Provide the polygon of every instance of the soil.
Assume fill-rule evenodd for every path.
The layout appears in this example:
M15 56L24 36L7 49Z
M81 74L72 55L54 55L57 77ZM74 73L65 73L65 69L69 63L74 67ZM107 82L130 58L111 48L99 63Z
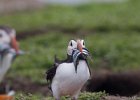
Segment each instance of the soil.
M9 77L5 78L5 79L3 83L7 84L12 83L10 84L13 90L25 93L26 94L31 93L35 93L33 94L38 93L39 93L45 96L48 95L50 95L51 91L49 90L47 86L47 81L46 84L41 84L33 82L32 82L30 78L22 77L14 78Z
M110 96L112 95L104 97L103 98L102 100L137 100L139 98L134 96L135 97L126 97L114 96Z
M89 81L87 85L87 91L93 92L97 91L95 92L102 91L107 91L105 92L111 95L129 96L133 96L135 95L139 96L140 90L140 70L134 71L128 71L118 72L114 72L107 70L101 70L97 71L97 69L95 73L95 71L92 72L93 74L92 78Z

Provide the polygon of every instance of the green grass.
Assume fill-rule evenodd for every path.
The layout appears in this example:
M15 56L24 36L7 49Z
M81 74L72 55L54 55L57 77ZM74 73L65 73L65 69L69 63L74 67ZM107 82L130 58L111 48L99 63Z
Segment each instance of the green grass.
M48 6L41 10L18 13L16 13L12 15L6 15L0 16L1 19L0 22L2 24L8 25L14 27L18 31L30 30L35 28L44 27L54 29L74 30L83 31L81 30L88 31L97 31L95 30L104 31L138 31L140 27L140 19L139 21L140 11L139 13L140 5L139 7L140 1L138 0L128 0L130 1L124 3L104 4L93 4L78 6L74 7L66 6L59 6L55 5L51 6Z
M106 96L105 92L90 93L87 92L83 93L81 93L78 100L100 100L105 96ZM15 99L16 100L54 100L54 98L52 97L46 97L46 98L41 96L37 96L30 94L27 95L23 94L18 94ZM67 100L70 98L68 97L62 97L61 100Z
M43 35L29 38L25 40L20 41L20 47L24 50L28 52L28 54L20 56L16 59L11 70L10 69L9 77L13 77L17 75L21 76L30 77L33 81L41 83L46 83L45 77L45 73L48 68L52 67L54 61L54 57L55 53L60 59L65 59L66 57L66 51L69 40L73 38L73 35L68 35L61 33L53 33ZM110 68L115 71L131 69L138 69L140 64L139 60L140 58L140 51L139 53L140 47L140 36L138 33L126 35L125 33L119 34L121 33L117 33L111 34L113 33L109 33L107 34L104 33L100 34L90 34L82 38L84 38L85 39L86 45L92 55L94 63L89 62L91 68L98 68L105 67L104 62L106 63L106 67ZM78 35L74 37L78 37ZM35 75L34 76L34 77L31 76Z

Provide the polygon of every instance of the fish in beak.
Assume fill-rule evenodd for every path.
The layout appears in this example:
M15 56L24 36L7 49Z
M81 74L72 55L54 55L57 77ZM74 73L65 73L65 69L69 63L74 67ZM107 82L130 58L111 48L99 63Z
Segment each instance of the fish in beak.
M89 51L85 48L83 48L80 40L77 40L77 49L73 50L73 55L72 53L73 57L73 62L75 66L77 72L77 66L79 62L79 60L86 60L89 55Z
M89 51L85 48L83 48L80 40L77 40L77 48L80 52L80 55L78 55L79 57L79 59L83 59L83 60L87 58L88 55L89 57Z

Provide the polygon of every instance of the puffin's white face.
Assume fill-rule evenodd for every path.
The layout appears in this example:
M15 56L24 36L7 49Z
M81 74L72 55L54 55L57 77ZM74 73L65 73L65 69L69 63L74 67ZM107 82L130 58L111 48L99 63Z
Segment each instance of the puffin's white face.
M74 40L70 40L69 45L68 43L67 53L68 55L72 55L73 50L77 48L77 42Z
M0 30L0 46L8 45L12 48L16 50L14 51L18 52L19 49L18 46L15 33L15 30L11 30L11 33L5 33L7 32L1 29Z
M84 40L80 40L74 41L76 40L70 40L69 45L68 43L67 53L68 55L72 55L73 50L76 49L80 50L82 53L82 48L85 48L85 44Z
M3 30L0 30L0 44L2 45L6 43L6 44L10 44L11 39L9 35Z

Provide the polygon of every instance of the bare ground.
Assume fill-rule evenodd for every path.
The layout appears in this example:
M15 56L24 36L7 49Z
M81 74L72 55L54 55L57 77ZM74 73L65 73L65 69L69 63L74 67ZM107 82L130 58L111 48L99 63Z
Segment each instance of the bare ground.
M118 72L114 72L106 70L99 70L101 71L97 71L95 72L94 70L92 78L89 82L87 86L87 91L93 92L95 91L99 92L97 91L107 91L105 92L111 95L129 96L131 96L137 95L138 96L140 92L140 70L134 71L130 71Z
M22 92L26 94L27 92L27 94L30 93L39 93L43 95L50 95L50 90L48 89L47 82L45 83L47 84L41 84L33 82L32 82L30 78L22 77L14 78L9 77L5 78L5 79L3 83L7 84L10 83L12 84L10 84L15 91L17 91Z

